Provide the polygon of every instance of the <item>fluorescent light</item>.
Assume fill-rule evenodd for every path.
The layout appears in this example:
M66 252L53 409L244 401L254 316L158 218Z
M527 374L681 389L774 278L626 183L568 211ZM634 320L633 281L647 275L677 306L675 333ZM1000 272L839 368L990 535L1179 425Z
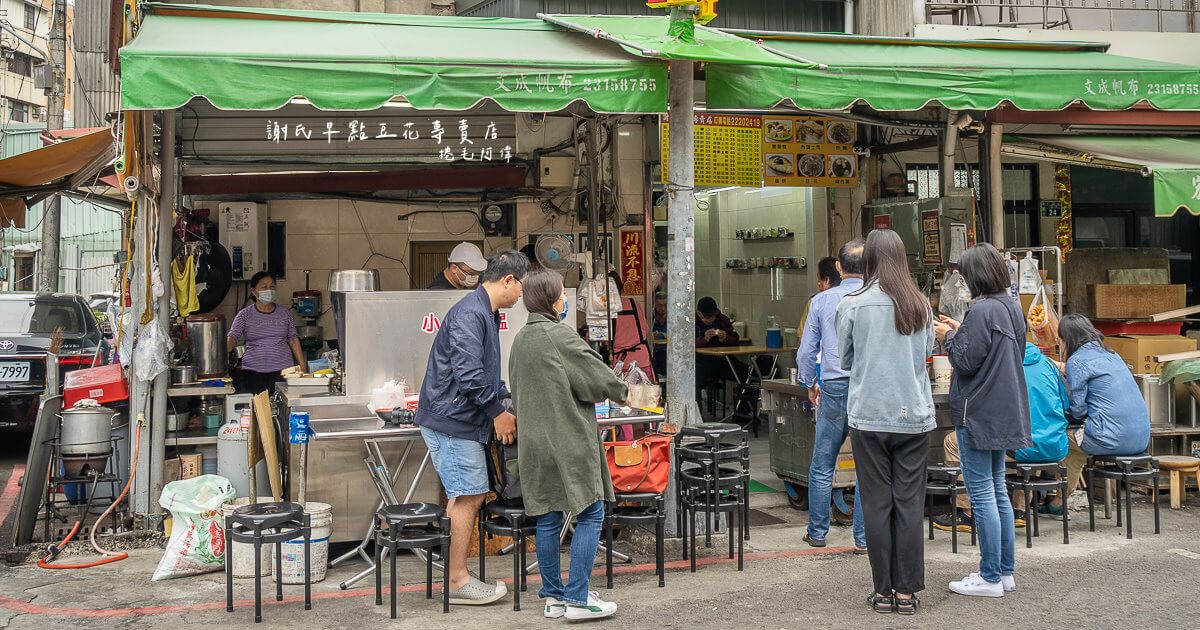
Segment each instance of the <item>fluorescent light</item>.
M728 186L714 189L704 191L709 194L713 194L722 192L732 190L739 188L738 186Z

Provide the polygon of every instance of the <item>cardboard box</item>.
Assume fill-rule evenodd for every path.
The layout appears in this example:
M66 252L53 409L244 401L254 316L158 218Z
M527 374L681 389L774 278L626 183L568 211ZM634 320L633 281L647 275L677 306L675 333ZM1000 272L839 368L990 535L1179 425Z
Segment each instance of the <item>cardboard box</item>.
M1186 285L1167 284L1118 285L1112 284L1094 284L1088 286L1089 316L1097 319L1129 319L1146 318L1154 314L1182 308L1186 305Z
M1106 343L1118 353L1135 374L1160 374L1162 365L1152 359L1155 355L1197 350L1197 340L1179 335L1117 335L1106 338Z
M163 463L163 482L166 483L180 479L180 461L178 457L165 459Z
M180 460L180 479L188 479L196 477L201 474L202 466L202 454L196 454L180 455L178 459Z

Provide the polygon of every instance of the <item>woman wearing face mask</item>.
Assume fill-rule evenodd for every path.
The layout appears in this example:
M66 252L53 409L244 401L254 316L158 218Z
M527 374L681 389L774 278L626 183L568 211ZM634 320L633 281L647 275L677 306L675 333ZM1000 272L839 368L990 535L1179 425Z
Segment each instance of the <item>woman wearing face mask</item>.
M276 295L275 278L266 272L258 272L250 279L249 290L255 299L254 303L238 312L234 319L227 336L227 347L230 352L243 340L247 348L241 362L242 370L242 379L239 392L255 394L272 389L275 382L282 380L281 371L296 365L305 365L304 356L299 343L295 325L288 309L278 307L274 302Z
M561 323L568 308L561 275L549 270L531 271L523 283L523 303L530 314L527 324L516 334L510 354L509 374L517 422L518 463L525 513L537 519L537 555L543 584L538 596L546 598L544 615L551 618L586 619L608 617L616 611L617 605L600 599L589 587L604 514L604 501L615 500L593 404L607 399L618 402L628 399L627 387L572 328ZM560 568L560 537L564 512L573 512L578 520L571 544L569 579L563 584Z

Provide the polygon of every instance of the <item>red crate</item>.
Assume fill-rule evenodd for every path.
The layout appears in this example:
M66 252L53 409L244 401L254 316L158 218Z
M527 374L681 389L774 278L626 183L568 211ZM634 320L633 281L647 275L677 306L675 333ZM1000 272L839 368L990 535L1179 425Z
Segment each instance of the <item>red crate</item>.
M102 403L127 400L129 396L128 385L121 365L119 363L101 367L76 370L64 374L63 393L63 409L72 407L80 400L90 398Z
M1130 320L1092 320L1093 324L1099 332L1107 336L1123 334L1163 334L1180 335L1182 323L1169 321L1157 322Z

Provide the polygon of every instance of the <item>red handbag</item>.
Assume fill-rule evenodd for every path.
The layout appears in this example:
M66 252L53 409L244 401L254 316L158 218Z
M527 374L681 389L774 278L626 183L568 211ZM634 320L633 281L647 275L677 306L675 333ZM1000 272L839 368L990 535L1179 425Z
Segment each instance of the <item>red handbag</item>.
M632 441L616 441L604 443L607 462L614 489L618 493L661 493L665 491L669 482L672 436L661 434L649 434Z

